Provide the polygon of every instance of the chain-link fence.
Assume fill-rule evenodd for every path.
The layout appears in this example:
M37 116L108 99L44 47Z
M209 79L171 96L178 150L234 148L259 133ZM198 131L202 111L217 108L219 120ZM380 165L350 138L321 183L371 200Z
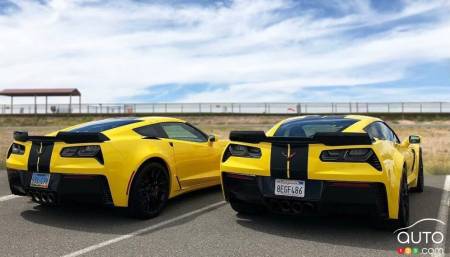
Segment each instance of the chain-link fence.
M0 105L0 114L60 114L71 113L94 114L111 114L156 113L208 113L265 114L315 114L324 113L328 114L353 113L450 113L450 102L417 102L363 103L343 103L338 103L149 103L127 104L63 104L50 104L46 105L42 104L19 104L11 106L6 104Z

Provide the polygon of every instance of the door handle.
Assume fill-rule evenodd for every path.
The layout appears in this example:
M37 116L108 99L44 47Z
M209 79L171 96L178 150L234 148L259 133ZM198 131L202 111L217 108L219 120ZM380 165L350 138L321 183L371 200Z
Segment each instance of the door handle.
M172 148L173 146L173 142L169 142L169 144Z

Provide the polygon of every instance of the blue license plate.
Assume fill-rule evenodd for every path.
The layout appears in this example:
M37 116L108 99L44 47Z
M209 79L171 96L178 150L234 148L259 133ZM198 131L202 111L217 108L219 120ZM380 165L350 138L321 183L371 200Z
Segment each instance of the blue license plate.
M42 188L48 188L49 183L50 179L50 174L48 173L33 173L32 176L30 184L31 187Z

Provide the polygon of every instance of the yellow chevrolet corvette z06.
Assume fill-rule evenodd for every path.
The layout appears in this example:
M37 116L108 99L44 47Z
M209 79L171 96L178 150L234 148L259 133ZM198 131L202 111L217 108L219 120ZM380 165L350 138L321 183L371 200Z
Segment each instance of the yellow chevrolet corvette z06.
M262 131L231 131L230 142L223 154L221 167L222 185L225 198L236 212L249 214L269 210L274 212L291 214L312 213L348 213L369 214L384 227L395 228L406 226L409 221L409 191L423 191L424 182L420 136L412 136L401 142L393 130L384 122L377 118L353 115L341 116L317 116L313 115L286 119L277 124L266 133Z
M150 218L160 214L168 199L190 191L220 184L220 158L227 141L220 141L213 136L209 136L197 128L180 119L160 117L148 117L146 118L116 118L90 122L58 131L45 136L31 136L26 132L14 132L14 141L7 154L6 165L10 188L13 194L31 196L33 201L46 205L55 205L67 200L98 202L119 207L127 207L132 215L139 218Z

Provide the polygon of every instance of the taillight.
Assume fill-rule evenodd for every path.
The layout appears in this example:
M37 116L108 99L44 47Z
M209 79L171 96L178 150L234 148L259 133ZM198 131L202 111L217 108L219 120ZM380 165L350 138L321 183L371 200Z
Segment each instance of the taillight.
M7 158L9 158L11 154L22 155L25 153L25 146L20 144L14 143L13 143L10 148L7 154Z
M89 145L87 146L82 146L66 147L61 150L60 155L61 157L72 158L94 158L98 160L101 164L104 164L103 156L101 150L100 146L96 145Z
M370 164L375 168L380 171L382 170L381 164L372 149L368 148L355 148L353 149L342 149L328 150L322 151L320 157L321 161L328 162L366 162Z

